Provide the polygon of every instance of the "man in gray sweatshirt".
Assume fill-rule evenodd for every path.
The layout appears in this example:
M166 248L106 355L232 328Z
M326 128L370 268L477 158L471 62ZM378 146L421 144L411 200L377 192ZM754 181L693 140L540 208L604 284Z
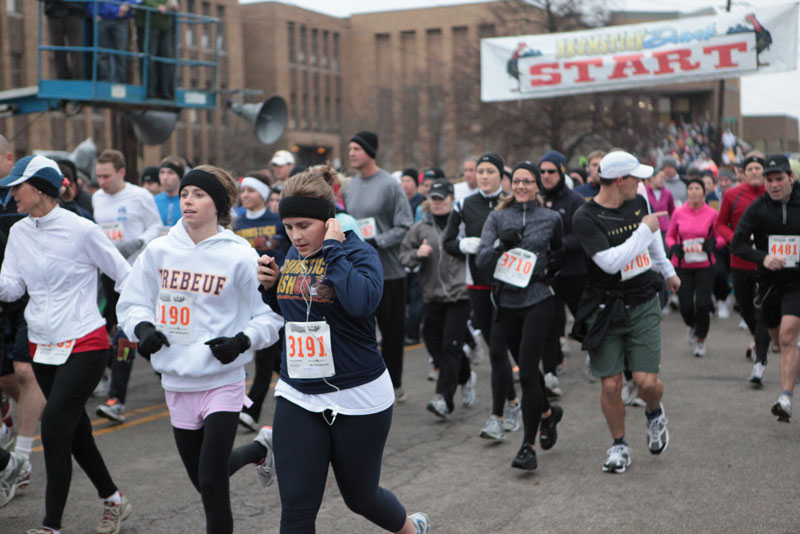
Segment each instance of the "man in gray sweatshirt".
M376 166L375 157L378 145L377 135L368 131L361 131L353 136L348 147L350 165L359 171L342 193L347 212L357 219L365 241L377 249L383 267L384 283L382 298L376 313L376 319L382 336L381 351L392 381L398 402L403 400L402 375L405 326L406 273L399 259L400 244L414 221L408 201L400 185L389 173Z
M687 185L681 178L678 171L678 163L675 158L669 157L663 160L662 165L666 179L665 187L672 193L676 208L687 202Z

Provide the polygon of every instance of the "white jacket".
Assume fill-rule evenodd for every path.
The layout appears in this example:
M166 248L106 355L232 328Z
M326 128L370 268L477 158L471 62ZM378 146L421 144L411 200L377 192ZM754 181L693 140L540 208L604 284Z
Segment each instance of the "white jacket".
M0 272L0 301L14 301L22 297L27 289L30 299L25 310L29 341L38 344L51 344L80 338L105 325L97 306L97 268L116 281L116 290L120 291L131 268L97 224L57 206L42 218L25 217L11 227L4 260Z
M147 321L159 328L156 318L160 290L181 294L193 300L193 341L189 344L178 344L173 341L151 356L152 367L162 374L162 386L169 391L203 391L227 385L245 379L244 366L253 359L253 351L275 344L284 320L263 303L256 278L258 255L245 240L220 226L219 233L197 244L189 236L181 219L170 230L168 235L153 240L137 259L117 305L118 322L131 340L138 341L133 330L140 322ZM231 337L242 331L249 337L252 347L225 366L214 357L205 342L219 336Z

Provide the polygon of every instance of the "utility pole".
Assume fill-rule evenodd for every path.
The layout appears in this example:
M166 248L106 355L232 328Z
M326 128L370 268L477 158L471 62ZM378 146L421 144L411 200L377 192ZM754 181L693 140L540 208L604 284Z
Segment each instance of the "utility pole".
M724 114L725 84L725 80L724 78L719 81L718 90L718 96L716 144L713 157L718 166L722 164L722 155L724 148L723 140L724 130L724 124L723 120ZM727 0L726 5L726 11L731 12L731 0Z

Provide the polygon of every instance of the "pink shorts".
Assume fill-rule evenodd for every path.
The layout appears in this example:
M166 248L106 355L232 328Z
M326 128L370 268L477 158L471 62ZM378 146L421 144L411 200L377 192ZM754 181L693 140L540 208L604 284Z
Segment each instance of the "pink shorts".
M218 412L240 412L242 408L251 406L252 402L245 393L245 381L243 381L205 391L189 392L180 392L165 390L165 398L170 415L171 425L176 428L191 430L197 430L203 427L203 421L208 415Z

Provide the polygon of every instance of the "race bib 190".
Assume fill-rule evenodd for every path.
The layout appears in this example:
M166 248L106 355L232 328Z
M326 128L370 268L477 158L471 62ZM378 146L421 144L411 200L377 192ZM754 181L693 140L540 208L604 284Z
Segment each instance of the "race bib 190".
M364 239L374 238L377 232L376 222L374 217L370 217L356 220L363 238Z
M301 379L324 378L334 376L335 370L331 342L330 326L324 321L315 321L311 322L286 322L285 345L287 365L287 371L290 378Z
M683 258L686 263L699 263L708 261L708 254L703 250L704 238L695 238L683 241L684 258Z
M639 254L624 267L621 272L621 279L624 281L635 277L651 269L652 265L651 259L647 250L646 250Z
M159 291L156 313L156 328L167 336L170 343L185 345L191 344L194 340L194 295L179 292Z
M785 260L785 267L796 267L800 258L800 236L780 235L770 235L768 238L768 246L769 254L780 257Z
M528 286L536 263L537 255L524 249L519 248L515 248L506 252L498 259L493 276L498 280L520 288L524 288Z

